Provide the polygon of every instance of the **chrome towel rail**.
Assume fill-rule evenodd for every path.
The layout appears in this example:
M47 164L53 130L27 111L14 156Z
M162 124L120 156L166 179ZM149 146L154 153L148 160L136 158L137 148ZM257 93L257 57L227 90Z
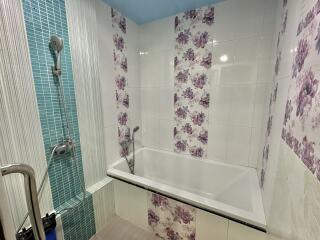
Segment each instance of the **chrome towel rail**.
M0 171L3 176L16 173L22 174L24 177L24 183L28 210L31 224L34 235L35 240L44 240L46 239L43 225L41 217L36 185L35 174L33 168L28 165L22 164L11 164L0 168Z

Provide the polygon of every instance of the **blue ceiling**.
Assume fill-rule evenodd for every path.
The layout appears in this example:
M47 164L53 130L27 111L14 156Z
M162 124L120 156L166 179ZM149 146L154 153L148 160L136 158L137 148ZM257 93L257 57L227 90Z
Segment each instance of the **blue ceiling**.
M123 14L138 24L142 24L166 17L171 16L184 11L194 9L203 6L223 1L224 0L103 0L112 7L118 10Z

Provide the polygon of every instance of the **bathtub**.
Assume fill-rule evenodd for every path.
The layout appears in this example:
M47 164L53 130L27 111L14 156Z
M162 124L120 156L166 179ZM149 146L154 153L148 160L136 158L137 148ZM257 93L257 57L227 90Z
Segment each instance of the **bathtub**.
M251 168L237 166L226 164L212 160L202 160L179 154L147 148L142 148L136 151L135 175L130 174L128 167L124 159L121 159L116 162L107 170L107 174L112 177L157 193L159 193L201 209L247 225L263 231L266 229L266 224L262 200L256 170Z

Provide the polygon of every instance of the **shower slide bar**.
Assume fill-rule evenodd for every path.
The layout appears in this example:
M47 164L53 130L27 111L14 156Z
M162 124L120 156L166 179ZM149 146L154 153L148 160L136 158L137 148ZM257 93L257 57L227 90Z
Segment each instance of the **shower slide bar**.
M28 165L22 164L11 164L0 168L0 171L3 176L16 173L22 174L24 177L24 184L27 204L30 220L35 240L44 240L46 239L41 217L39 204L38 200L36 182L35 178L35 174L33 168Z

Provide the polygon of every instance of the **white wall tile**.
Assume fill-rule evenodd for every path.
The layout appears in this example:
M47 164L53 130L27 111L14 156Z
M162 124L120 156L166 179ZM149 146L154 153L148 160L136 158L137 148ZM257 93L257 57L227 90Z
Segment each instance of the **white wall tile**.
M267 59L263 60L259 60L258 63L258 67L257 72L258 70L257 82L267 82L271 83L273 80L273 76L274 68L273 61L270 59Z
M260 231L256 230L234 222L233 221L229 221L228 236L228 240L265 240L267 239L267 235L264 233Z
M261 159L262 155L263 147L264 142L265 128L261 127L255 127L253 128L252 129L252 138L250 146L249 161L248 166L255 168L257 167L258 160Z
M130 101L129 114L129 125L132 129L136 126L137 126L141 127L139 131L135 133L135 138L136 148L140 148L142 143L142 136L141 132L142 124L142 115L141 96L141 88L133 87L135 88L128 88Z
M209 136L208 141L208 159L218 160L223 161L225 161L227 156L227 145L228 135L229 129L228 131L229 126L228 125L224 125L217 123L213 122L209 125L209 129L208 136Z
M128 187L128 205L129 217L129 221L134 224L145 230L149 231L148 224L148 214L147 216L148 211L147 196L147 191L143 189L130 185Z
M114 191L115 207L115 211L116 215L124 219L129 221L130 219L129 208L128 203L129 199L128 184L118 180L114 180Z
M219 83L222 84L235 84L252 83L256 82L257 76L257 62L252 61L250 62L244 62L227 65L222 66L220 70L220 76Z
M172 151L173 149L173 134L174 124L172 118L168 118L170 119L160 119L159 122L159 134L158 138L159 144L158 148L164 150L168 151Z
M174 53L173 48L174 50L174 45L171 45L169 49L169 50L162 51L159 53L160 57L160 61L159 62L155 62L155 64L158 64L158 68L156 74L158 74L160 78L159 79L159 83L160 87L166 87L173 88L174 86L174 80L173 82L174 76Z
M141 94L142 92L141 98L142 112L143 116L151 116L155 118L159 118L159 114L160 104L159 100L160 94L159 88L151 87L145 88L145 87L141 89Z
M271 201L271 209L267 205L269 211L267 215L267 221L269 222L268 229L271 232L288 239L301 239L310 240L317 239L320 233L319 225L320 217L319 211L320 207L320 195L318 190L320 186L319 182L296 155L288 146L285 142L281 140L280 145L279 154L273 162L276 166L270 166L275 173L275 176L269 175L267 179L272 178L273 181L267 180L264 199ZM273 185L272 191L274 192L270 193L270 184Z
M131 185L117 180L115 180L114 185L115 205L116 215L146 230L149 230L147 219L148 221L147 211L148 213L147 195L147 191Z
M144 51L155 50L159 51L164 50L171 50L173 45L174 45L174 17L169 17L162 19L149 23L142 25L140 29L140 50Z
M226 161L229 163L246 166L248 166L249 157L250 149L248 146L250 146L251 142L251 127L240 126L238 125L234 125L229 128L227 143L227 154Z
M97 31L97 35L99 47L99 65L102 106L103 110L104 128L110 125L116 123L116 107L115 103L116 99L115 94L115 84L113 72L113 48L112 35L112 31L110 11L110 7L101 1L97 0L96 2L97 28L100 31Z
M259 133L254 130L255 145L251 145L251 136L254 128L261 124L257 108L263 105L262 101L267 101L263 96L259 100L257 96L260 92L264 93L269 90L262 87L269 87L269 85L262 85L257 88L256 83L272 82L272 78L267 74L272 67L270 62L271 53L270 49L274 40L273 32L274 28L273 24L274 18L269 16L276 8L276 1L272 0L272 4L261 0L244 0L240 2L235 0L227 0L215 5L215 23L212 28L214 65L213 64L210 80L210 90L211 98L209 122L209 158L218 158L224 162L230 162L234 164L248 165L254 167L259 150L254 149L261 141ZM144 145L152 147L170 148L168 139L172 138L172 131L167 131L168 136L163 136L166 131L158 131L157 126L161 127L164 123L163 119L173 118L173 104L172 100L174 79L173 71L174 41L173 17L172 17L142 25L140 29L140 51L144 53L141 57L141 87L142 121L143 129L142 136ZM241 148L237 144L242 133L245 137L245 144L241 144ZM220 62L221 55L228 55L228 62ZM230 129L238 128L236 132L230 137ZM240 158L230 157L237 155L237 151L241 151ZM220 136L222 141L217 141L214 136ZM232 150L228 158L226 154L227 150ZM228 143L230 139L234 139L232 143ZM256 99L262 102L255 103Z
M210 104L210 124L226 124L230 123L231 105L231 96L232 98L231 92L232 88L231 86L217 85L213 85L215 86L211 86L211 94L212 104Z
M99 188L92 192L95 220L96 232L99 232L106 224L110 223L111 219L114 217L115 213L114 193L113 182L111 181Z
M174 91L172 87L161 87L159 90L159 117L172 120L173 119L174 111Z
M141 83L140 68L140 58L136 59L138 60L133 60L138 62L133 62L128 60L128 87L131 88L137 88L141 87Z
M254 61L258 58L259 50L259 43L261 40L260 36L253 36L255 37L236 38L235 45L235 60L239 62L249 62Z
M254 99L254 109L252 126L254 127L263 128L265 124L268 111L269 101L271 88L270 83L258 83L256 86L255 94Z
M196 236L197 240L207 240L212 239L227 240L228 236L228 220L224 218L215 215L204 211L199 209L197 209L196 218Z
M231 123L234 124L247 126L251 126L252 124L253 112L254 102L253 104L256 85L254 84L245 84L241 85L233 85L232 89L231 90Z
M237 10L236 8L235 1L224 1L224 2L216 4L215 9L215 24L212 30L214 39L215 40L219 42L234 39L235 32L236 30L236 25L237 19L235 14Z
M101 20L100 15L97 19L97 13L96 5L100 6L100 2L81 0L68 0L66 3L67 19L70 41L70 46L72 61L72 66L78 119L80 135L80 139L85 185L90 186L105 177L106 161L106 157L104 142L103 127L112 121L107 115L103 116L107 112L101 111L103 108L101 94L101 86L100 77L105 69L112 66L103 66L102 71L99 71L100 64L106 64L112 57L101 56L99 47L106 48L102 42L104 38L103 34L97 32L97 20ZM112 95L108 91L104 91L103 94L106 106L112 109L112 105L108 105L109 101L109 95ZM111 102L114 102L115 97L112 93L113 98ZM114 117L114 114L109 115Z
M260 59L270 59L272 56L273 52L271 51L273 48L274 41L274 37L271 33L270 35L262 35L258 37L257 42L258 40L257 47L257 58Z
M120 157L119 151L120 152L118 141L118 129L116 124L104 128L105 140L105 144L107 159L106 158L107 162L108 166L109 166L119 159Z
M235 15L237 20L235 23L235 38L251 36L259 34L261 31L263 23L263 15L264 7L263 0L241 0L243 1L232 0L236 6L236 10Z
M116 108L115 104L116 98L115 91L107 91L101 90L103 91L102 96L103 115L104 127L106 127L115 124L117 120ZM109 86L108 88L110 88ZM106 93L107 92L109 93Z
M130 120L133 119L137 120L141 119L141 89L139 88L133 88L129 87L128 89L129 99L129 106L130 104L129 111L129 116Z
M235 41L227 41L221 42L217 41L217 42L213 44L213 58L215 59L213 67L214 68L221 65L232 64L234 63L235 55ZM221 55L222 56L225 55L229 58L228 59L226 62L222 62L220 59Z
M159 144L159 133L160 135L159 128L159 119L157 118L147 116L142 118L142 144L145 146L153 148L157 148Z
M127 19L127 35L126 33L127 38L127 42L125 43L127 47L127 52L128 62L134 66L138 66L139 56L139 25L138 25L128 18Z
M267 1L263 1L264 7L264 15L263 20L262 35L266 35L267 34L274 35L275 31L276 17L277 12L276 9L278 2L280 3L280 1L276 0L269 0Z
M158 74L163 74L159 71L158 67L160 67L154 63L154 58L155 60L157 55L150 51L151 52L147 52L147 54L143 55L141 55L141 81L142 87L158 87L160 84L160 79Z

